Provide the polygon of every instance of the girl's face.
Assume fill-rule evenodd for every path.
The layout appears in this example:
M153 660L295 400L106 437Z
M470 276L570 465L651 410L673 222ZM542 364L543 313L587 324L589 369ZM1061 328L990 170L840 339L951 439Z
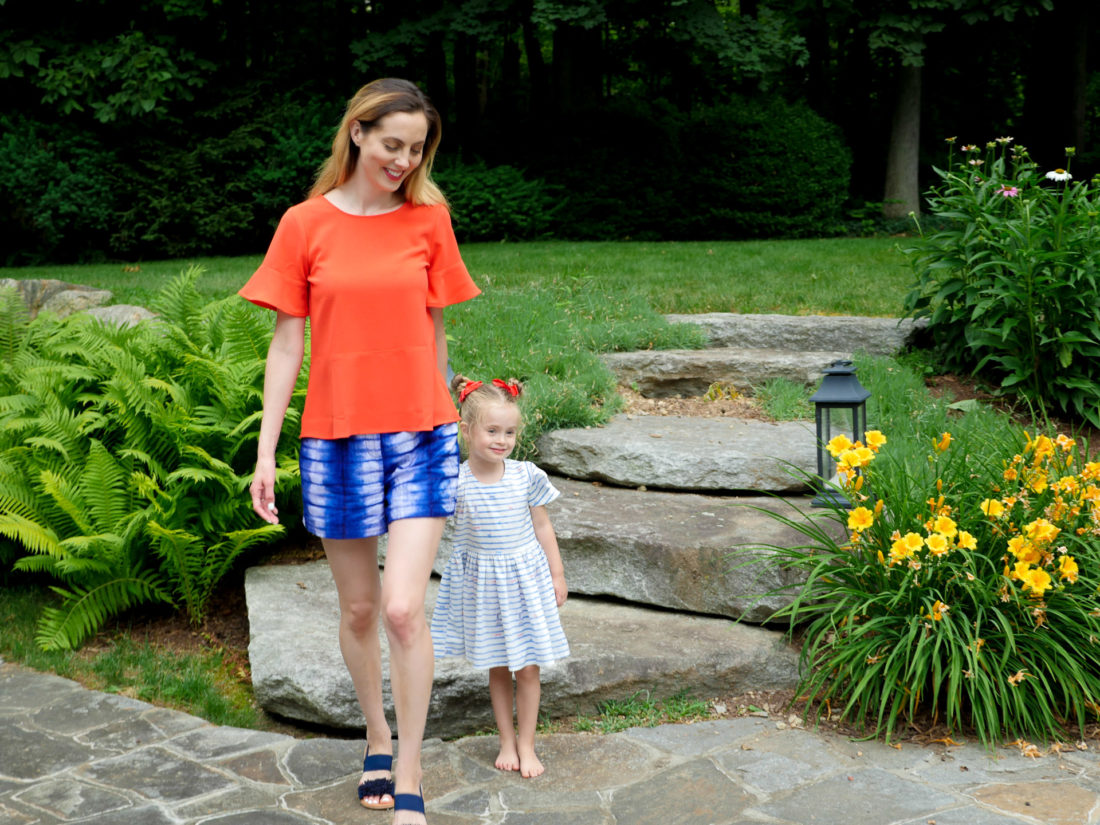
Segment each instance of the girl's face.
M468 445L469 459L475 463L488 464L502 463L514 449L519 429L520 421L519 409L513 404L495 403L485 405L480 411L479 420L469 426L463 421L461 428Z
M429 124L424 113L393 112L382 118L367 132L358 121L352 123L351 138L359 148L357 167L366 177L369 184L389 193L396 193L408 177L422 162Z

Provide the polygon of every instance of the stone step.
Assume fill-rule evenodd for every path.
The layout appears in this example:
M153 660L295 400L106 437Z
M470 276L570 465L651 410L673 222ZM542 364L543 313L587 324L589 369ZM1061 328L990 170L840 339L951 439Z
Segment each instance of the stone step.
M621 486L712 493L740 492L802 494L808 487L799 472L816 473L815 429L811 422L771 423L748 419L616 415L603 427L567 429L546 433L538 440L538 464L549 472L569 478L605 482Z
M793 588L805 578L760 561L769 554L768 547L798 547L808 542L802 533L760 510L776 513L800 523L810 521L837 534L840 526L812 508L808 496L786 501L769 496L727 497L631 490L557 478L552 480L563 495L549 507L571 592L596 596L611 596L632 602L682 611L723 616L761 623L794 599Z
M571 646L571 657L543 670L541 712L551 719L595 711L599 702L625 698L640 690L649 690L658 699L687 689L699 699L754 689L786 689L796 684L798 656L779 631L757 628L724 619L686 615L572 596L561 609L562 623ZM255 698L267 711L291 719L338 728L362 729L364 722L338 644L338 606L336 593L327 561L297 565L275 565L249 568L244 579L251 632L249 654ZM446 738L466 735L493 725L486 675L460 658L437 660L426 735ZM393 706L389 691L388 648L385 633L380 633L383 656L384 703L391 721ZM438 589L433 578L428 593L429 615Z
M910 319L858 317L854 316L796 316L768 314L702 313L698 314L670 314L665 316L670 323L697 323L708 331L711 347L731 347L785 349L800 351L841 351L850 355L855 352L891 355L903 350L927 324L926 319L916 322Z
M823 375L823 369L836 361L850 358L851 352L835 351L806 351L741 347L715 347L701 350L651 350L603 354L600 358L615 374L619 383L630 387L643 396L654 398L677 396L702 396L714 381L733 386L742 391L751 391L771 379L782 378L807 387L816 387Z

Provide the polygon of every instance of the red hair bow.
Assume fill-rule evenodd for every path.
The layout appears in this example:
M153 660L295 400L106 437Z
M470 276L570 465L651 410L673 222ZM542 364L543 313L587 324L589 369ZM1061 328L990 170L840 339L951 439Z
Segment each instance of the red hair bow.
M475 391L483 385L483 381L470 381L465 384L459 392L459 401L460 403L464 402L467 396L471 393Z
M513 397L518 397L520 392L519 387L512 383L508 383L498 378L492 379L492 384L495 386L505 390Z

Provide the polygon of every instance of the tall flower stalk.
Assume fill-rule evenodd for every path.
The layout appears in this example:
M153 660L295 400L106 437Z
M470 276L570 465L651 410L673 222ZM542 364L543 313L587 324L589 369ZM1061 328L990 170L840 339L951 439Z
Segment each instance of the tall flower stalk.
M1039 407L1068 412L1100 427L1100 250L1094 242L1100 205L1100 181L1076 182L1069 169L1074 150L1067 149L1067 167L1043 174L1025 151L1005 136L980 147L967 144L956 154L951 138L947 167L934 170L940 182L928 193L928 210L941 228L927 235L917 223L919 236L904 249L917 276L905 305L909 316L929 318L930 331L946 368L983 374L1009 392L1018 393Z

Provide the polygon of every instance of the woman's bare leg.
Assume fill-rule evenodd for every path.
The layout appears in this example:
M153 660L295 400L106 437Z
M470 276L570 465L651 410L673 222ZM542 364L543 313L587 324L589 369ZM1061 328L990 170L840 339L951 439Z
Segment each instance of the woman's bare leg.
M539 666L531 665L516 672L516 702L518 726L518 749L521 775L526 778L536 777L544 773L544 767L535 754L535 737L541 693Z
M378 631L381 600L381 584L377 555L377 538L344 540L321 539L337 589L340 611L339 643L344 660L351 676L366 723L367 746L372 754L392 754L392 734L383 709L381 649ZM387 777L382 771L362 775L362 780ZM385 801L386 797L367 797L365 801L375 804Z
M444 525L443 518L417 518L394 521L390 525L387 552L382 588L382 619L390 645L390 675L398 733L398 747L394 770L396 793L418 793L422 779L421 750L434 673L434 653L425 610L426 590ZM395 815L395 823L416 823L424 820L418 813L401 812Z
M520 767L514 719L513 679L508 667L494 667L489 669L489 682L490 696L495 719L499 734L500 748L494 767L504 771L518 771Z

